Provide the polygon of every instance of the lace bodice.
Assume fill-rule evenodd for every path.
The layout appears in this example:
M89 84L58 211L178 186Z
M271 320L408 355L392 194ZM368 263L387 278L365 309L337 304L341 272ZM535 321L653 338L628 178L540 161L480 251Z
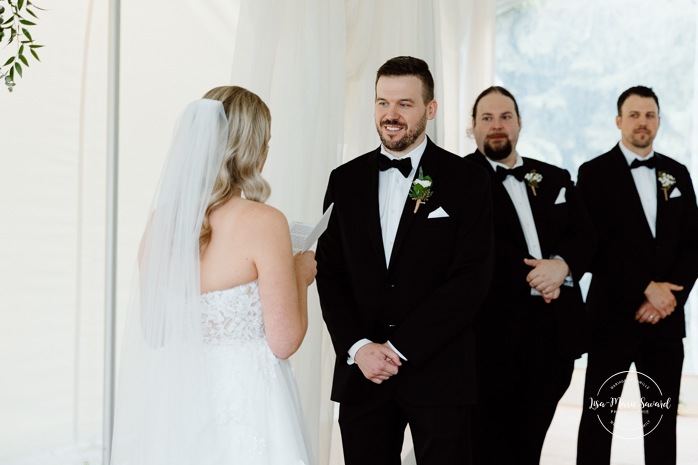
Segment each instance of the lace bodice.
M264 329L262 309L257 280L225 290L209 292L201 295L202 311L202 330L204 342L208 344L232 344L240 342L266 341Z

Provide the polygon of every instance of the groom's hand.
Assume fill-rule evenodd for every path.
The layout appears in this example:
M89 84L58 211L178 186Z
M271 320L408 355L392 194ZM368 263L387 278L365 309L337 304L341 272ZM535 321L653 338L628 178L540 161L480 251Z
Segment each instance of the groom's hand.
M393 351L386 345L374 343L369 343L360 348L354 356L354 360L366 378L374 383L379 384L387 380L392 376L398 373L398 368L401 364L398 354Z

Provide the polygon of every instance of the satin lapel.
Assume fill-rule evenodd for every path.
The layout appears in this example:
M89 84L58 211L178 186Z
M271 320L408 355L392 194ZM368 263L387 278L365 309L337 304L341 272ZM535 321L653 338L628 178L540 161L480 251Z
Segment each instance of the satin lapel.
M386 261L380 221L380 214L378 188L378 169L377 158L381 150L377 148L373 155L369 157L366 168L364 172L366 177L365 181L366 189L357 189L356 196L357 208L366 209L367 214L363 215L366 221L366 226L375 252L385 270L388 270L385 266Z
M545 246L548 242L545 234L548 229L546 226L547 217L545 212L549 205L553 205L555 199L549 197L559 195L559 191L555 192L554 186L546 183L545 175L541 181L534 194L531 186L524 180L528 199L535 225L540 249L545 257ZM524 168L527 173L536 168L531 166L531 163L524 160Z
M664 229L662 225L666 226L671 219L668 210L669 205L668 202L668 197L671 193L671 189L667 191L667 197L665 200L665 195L660 182L658 181L660 171L665 171L664 162L663 157L655 152L656 164L655 172L656 172L657 198L657 213L655 229L656 238L659 239L663 233Z
M612 172L608 174L608 181L617 185L615 192L618 196L618 200L633 210L635 215L641 219L641 224L645 225L645 233L652 238L652 232L647 222L646 218L639 194L626 159L618 146L616 146L614 151Z
M482 153L476 152L476 156L473 159L487 170L491 177L493 201L495 210L495 215L500 215L504 220L508 226L507 230L511 232L511 236L506 240L517 240L518 244L523 250L527 250L527 246L522 228L513 202L509 194L501 181L500 181L491 165Z
M391 254L390 267L392 265L401 248L415 218L419 215L428 215L428 211L427 204L422 204L416 213L414 213L415 201L408 196L405 203L396 234L395 240ZM435 158L432 148L433 143L428 140L424 153L421 158L419 166L422 167L424 176L430 176L433 180L435 189L438 189L438 173L435 173L438 164ZM417 178L419 173L419 167L415 171L415 175L413 180Z

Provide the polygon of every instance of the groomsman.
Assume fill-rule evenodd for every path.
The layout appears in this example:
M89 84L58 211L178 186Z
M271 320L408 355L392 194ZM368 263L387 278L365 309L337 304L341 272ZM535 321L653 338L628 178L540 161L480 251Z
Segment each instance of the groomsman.
M610 463L612 436L616 409L604 409L601 403L608 397L598 398L604 391L610 392L608 380L623 383L632 362L637 370L641 394L645 403L642 407L644 432L638 425L640 435L644 434L645 464L669 465L676 463L676 416L684 351L682 341L685 336L684 304L698 275L698 211L693 185L687 167L653 150L653 142L660 125L658 96L649 87L637 86L624 91L618 99L616 123L621 133L621 141L610 151L583 164L579 169L578 188L588 208L599 235L599 249L592 266L592 278L588 299L593 321L593 342L590 349L585 383L584 408L579 431L577 464L601 465Z
M411 57L396 57L383 64L376 75L374 116L381 146L334 169L329 180L323 207L335 203L328 227L317 247L317 285L324 318L336 352L331 398L340 403L339 420L346 465L399 465L405 427L409 423L418 465L470 465L470 410L475 397L473 320L486 294L492 267L492 206L488 181L482 169L437 146L426 135L426 123L436 115L433 78L425 61Z
M517 102L509 91L501 87L489 87L477 97L472 112L472 127L478 150L465 158L487 169L490 178L494 206L495 268L491 287L476 324L478 397L473 416L474 464L538 464L544 440L558 403L570 383L575 361L583 352L584 307L578 281L587 270L594 249L595 235L587 213L566 170L520 155L516 149L521 123Z

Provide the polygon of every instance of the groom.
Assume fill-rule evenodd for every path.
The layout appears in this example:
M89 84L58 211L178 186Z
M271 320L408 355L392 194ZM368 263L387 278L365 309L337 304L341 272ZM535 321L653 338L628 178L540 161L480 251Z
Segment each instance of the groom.
M335 204L327 231L321 236L317 250L318 273L317 282L322 310L336 353L331 399L340 403L339 421L346 465L399 465L405 427L409 423L418 465L470 464L470 406L475 398L473 320L488 290L493 258L492 206L487 172L436 145L425 135L427 121L434 118L437 110L432 76L425 61L410 57L396 57L386 62L377 72L374 117L382 146L333 170L329 180L323 208Z

